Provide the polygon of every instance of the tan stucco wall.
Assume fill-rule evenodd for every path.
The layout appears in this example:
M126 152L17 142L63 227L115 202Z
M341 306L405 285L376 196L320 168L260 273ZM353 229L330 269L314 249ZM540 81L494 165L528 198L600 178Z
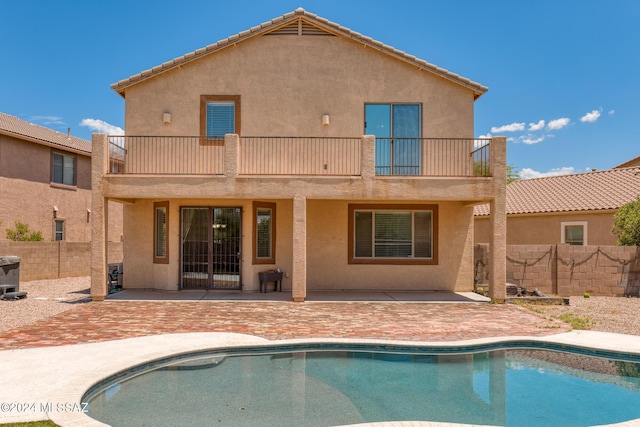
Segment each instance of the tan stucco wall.
M242 289L246 291L259 291L258 272L264 271L278 267L284 270L283 289L291 289L292 229L292 200L261 200L262 202L276 202L276 263L270 264L252 265L252 226L253 216L251 200L169 199L169 254L170 262L166 264L153 264L153 210L154 202L167 200L138 200L134 203L125 205L124 214L125 222L124 273L124 287L131 288L178 290L180 264L180 207L242 207L242 256L241 273Z
M56 218L65 220L65 242L86 242L91 240L91 214L87 215L91 207L91 160L89 156L76 154L77 164L77 187L58 186L51 183L51 156L52 148L0 134L0 223L0 240L6 240L6 228L13 229L16 221L28 224L31 231L40 231L45 241L52 241L54 237L54 220L53 216L54 206L58 209ZM110 241L119 242L122 234L122 206L118 203L110 203L111 213L109 219Z
M436 290L467 291L473 288L473 243L471 239L472 207L462 207L458 202L439 203L439 265L413 266L383 265L348 265L348 201L307 200L307 290L343 289L416 290ZM284 271L283 290L291 290L292 252L292 232L293 204L291 199L279 200L262 200L276 203L276 262L272 265L252 265L252 202L248 200L217 200L171 199L169 211L169 264L153 264L153 203L160 200L140 200L125 206L124 287L129 288L139 288L177 290L179 281L180 239L180 206L243 207L242 284L245 291L259 291L258 272L279 267Z
M358 136L364 134L364 104L379 102L418 102L423 104L423 137L473 137L473 95L472 91L357 43L340 37L259 36L126 89L126 130L129 135L198 135L200 131L200 95L241 95L241 136ZM171 124L163 126L162 117L165 112L171 113ZM330 115L330 126L322 126L321 118L324 113Z
M462 208L461 203L439 203L439 260L438 265L376 265L348 264L348 201L309 200L307 207L307 252L308 256L307 273L307 289L312 290L343 289L412 290L440 290L461 291L473 289L472 247L471 234L472 208Z
M591 213L542 214L538 215L523 216L509 215L507 219L507 245L532 245L561 244L561 222L587 221L587 245L616 245L616 236L611 231L614 211L604 211L606 212ZM489 243L489 217L475 217L475 243Z

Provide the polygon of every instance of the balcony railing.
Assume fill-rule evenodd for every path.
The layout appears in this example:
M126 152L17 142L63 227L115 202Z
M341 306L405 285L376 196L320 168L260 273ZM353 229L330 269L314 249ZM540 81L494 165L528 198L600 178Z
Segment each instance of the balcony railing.
M214 141L196 136L183 137L163 136L159 137L122 136L110 138L110 174L164 174L225 175L225 171L236 170L238 175L349 176L361 176L367 169L371 170L370 174L391 176L460 177L491 176L490 157L490 139L402 138L380 138L371 143L372 139L347 137L244 137Z
M222 175L224 171L224 141L212 141L195 136L119 136L109 137L110 145L110 173L137 174L163 174L167 175L178 174L211 175Z
M357 176L361 175L361 138L335 137L337 138L319 137L298 138L294 137L242 137L240 144L240 160L239 173L245 175L316 175Z

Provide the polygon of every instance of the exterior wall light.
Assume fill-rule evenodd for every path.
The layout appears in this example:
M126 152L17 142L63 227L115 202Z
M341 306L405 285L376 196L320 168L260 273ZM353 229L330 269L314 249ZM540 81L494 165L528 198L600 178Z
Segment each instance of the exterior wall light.
M328 126L330 123L330 116L328 114L324 114L323 116L322 114L322 125L324 126Z
M165 124L166 125L171 123L171 114L167 112L163 113L163 124Z
M57 217L58 207L54 205L53 208L53 218L56 219Z

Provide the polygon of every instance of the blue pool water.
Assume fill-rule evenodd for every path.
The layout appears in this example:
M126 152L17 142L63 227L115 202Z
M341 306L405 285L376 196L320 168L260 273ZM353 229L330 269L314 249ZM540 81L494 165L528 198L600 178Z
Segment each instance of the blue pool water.
M614 423L640 418L640 363L635 359L621 360L604 359L574 353L535 349L499 349L461 354L410 350L385 347L372 352L365 349L315 348L301 349L246 350L242 352L204 353L167 359L136 368L95 386L82 399L89 402L89 416L114 426L329 426L369 422L415 420L507 426L585 426Z

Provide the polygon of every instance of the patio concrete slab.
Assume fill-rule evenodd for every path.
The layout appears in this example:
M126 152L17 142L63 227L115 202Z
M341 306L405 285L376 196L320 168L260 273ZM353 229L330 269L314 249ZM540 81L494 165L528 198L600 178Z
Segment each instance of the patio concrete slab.
M326 291L308 291L306 298L306 302L385 302L439 302L443 303L450 302L490 302L488 298L473 292L420 291L366 291L344 290L330 290ZM152 301L257 301L292 301L291 291L261 293L257 292L225 291L220 290L210 291L169 291L147 290L124 290L107 296L107 300Z

